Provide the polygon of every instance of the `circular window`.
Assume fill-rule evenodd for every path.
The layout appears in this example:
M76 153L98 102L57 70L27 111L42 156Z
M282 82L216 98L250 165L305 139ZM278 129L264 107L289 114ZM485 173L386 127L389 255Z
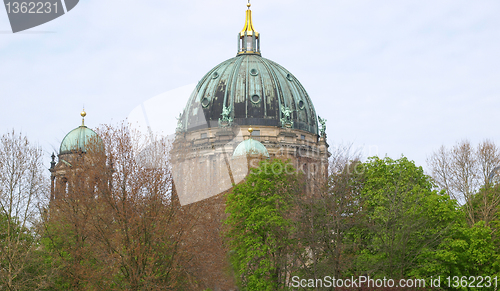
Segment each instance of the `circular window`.
M255 94L255 96L254 94L251 98L251 101L254 103L258 103L260 100L260 96Z
M204 97L201 102L201 103L203 107L207 107L209 105L210 101L208 98Z
M293 81L293 76L291 74L287 74L286 78L290 81Z
M216 72L215 71L212 75L212 79L215 79L219 77L219 74Z
M298 104L299 108L300 109L304 109L304 103L301 99Z
M253 76L257 76L258 74L258 72L255 68L250 70L250 74Z

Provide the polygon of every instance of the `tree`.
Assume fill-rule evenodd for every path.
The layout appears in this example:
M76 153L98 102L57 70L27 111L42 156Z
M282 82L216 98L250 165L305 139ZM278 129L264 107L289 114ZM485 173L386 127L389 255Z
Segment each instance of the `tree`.
M500 217L499 215L500 191L500 184L496 183L488 183L479 189L475 194L471 195L470 201L468 205L470 207L465 207L465 210L469 210L469 208L472 213L467 217L471 217L475 218L475 223L480 221L484 221L486 225L490 225L492 223L497 225Z
M62 290L179 290L187 279L181 263L182 258L187 252L181 244L185 230L178 206L172 201L173 191L168 156L169 144L164 140L149 140L149 147L144 147L140 142L145 137L135 135L124 125L119 127L106 126L97 131L104 144L94 143L86 146L86 153L75 153L81 156L72 165L71 173L68 177L68 190L52 202L45 223L45 245L50 254L50 262L59 274L52 281L52 288Z
M466 211L468 223L472 226L476 221L487 220L491 214L491 209L496 209L500 204L500 195L492 196L488 196L489 191L483 191L479 193L483 196L479 198L477 194L480 188L488 188L491 186L490 175L496 167L500 166L500 151L494 143L488 140L483 141L475 149L467 139L458 143L449 150L443 146L429 157L428 163L432 171L432 177L440 188L446 190L449 195L460 203L464 205ZM482 207L482 210L475 210L473 200L478 201L479 199L483 200L483 203L475 203L475 207Z
M420 269L415 272L419 277L429 278L441 276L442 286L446 287L443 281L450 277L450 285L457 283L455 278L463 278L464 275L470 283L470 276L474 276L475 278L488 276L493 277L498 276L500 271L500 253L494 242L492 235L492 229L482 221L472 226L468 226L464 215L457 222L450 230L449 234L434 252L428 254L425 262ZM480 288L486 290L496 290L494 284L488 288ZM483 287L488 287L484 281ZM456 290L456 285L455 288L444 288ZM474 282L474 286L479 282Z
M300 190L296 173L291 165L278 160L273 160L272 162L262 161L257 168L253 168L245 181L235 186L227 196L226 212L230 214L225 223L228 228L226 233L231 251L230 258L236 273L239 277L238 283L245 290L274 290L283 289L286 285L291 263L289 257L293 253L296 243L293 236L294 230L291 213L292 213L294 198Z
M46 194L46 182L43 174L42 153L40 148L30 143L26 137L13 132L3 135L0 139L0 285L9 290L25 290L36 287L37 279L33 273L33 260L38 244L37 222L39 206L44 203L44 198Z
M364 170L361 193L361 203L364 214L364 225L354 233L354 238L360 245L357 271L380 276L388 276L393 278L410 276L420 265L425 258L425 254L434 251L447 234L448 230L455 220L457 206L453 200L443 193L439 193L433 189L430 177L425 175L422 168L403 157L397 160L388 158L380 159L376 157L369 159L364 165Z
M350 147L339 147L330 158L328 179L314 181L316 190L314 195L301 197L295 201L298 209L297 230L297 237L305 252L298 255L301 264L299 274L304 278L318 279L327 276L334 276L341 279L351 269L356 246L349 238L350 232L361 223L362 219L360 200L360 179L363 169L362 164L359 160L359 155L350 153Z

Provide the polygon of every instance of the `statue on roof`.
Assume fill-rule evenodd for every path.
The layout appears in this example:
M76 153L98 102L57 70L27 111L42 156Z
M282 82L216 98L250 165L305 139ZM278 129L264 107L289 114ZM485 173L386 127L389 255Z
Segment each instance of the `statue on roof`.
M320 137L322 137L326 139L326 121L328 120L321 118L319 115L318 118L321 127L320 130Z
M177 121L176 132L181 132L182 130L182 112L181 114L180 112L178 117L176 117Z

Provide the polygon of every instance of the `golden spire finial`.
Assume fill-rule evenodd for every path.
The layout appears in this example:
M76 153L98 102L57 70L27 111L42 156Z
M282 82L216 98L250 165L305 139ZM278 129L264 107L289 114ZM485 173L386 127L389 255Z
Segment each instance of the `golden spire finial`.
M261 55L260 50L260 35L255 29L253 25L252 18L252 10L250 9L251 5L250 0L248 0L246 14L246 18L244 27L242 31L238 35L239 39L238 40L238 54L254 54Z
M82 117L82 126L85 126L84 121L85 116L86 118L86 113L84 107L83 110L80 114Z
M248 128L248 133L249 131L251 137L253 130L253 129L254 128Z
M244 36L251 36L255 35L256 39L257 38L259 37L259 33L254 29L253 25L251 12L250 7L251 7L250 0L249 0L247 4L248 9L246 12L246 16L245 25L243 29L240 33L240 38Z

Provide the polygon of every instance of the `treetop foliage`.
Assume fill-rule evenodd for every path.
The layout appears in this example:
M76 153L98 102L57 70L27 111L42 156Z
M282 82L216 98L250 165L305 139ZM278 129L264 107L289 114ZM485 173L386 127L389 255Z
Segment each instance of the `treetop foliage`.
M403 156L397 159L372 157L364 161L346 151L335 152L330 161L328 176L306 176L294 170L290 162L277 159L261 161L242 182L223 195L206 203L181 207L176 198L170 163L169 143L164 140L150 140L150 147L142 146L149 137L137 137L124 125L116 127L106 125L99 130L100 142L64 165L70 168L61 181L58 197L47 204L49 184L43 173L41 150L21 135L13 132L0 137L0 290L201 290L218 286L213 272L234 276L240 290L283 290L292 288L292 276L316 280L330 275L338 278L365 275L375 278L442 278L457 276L500 276L500 174L495 172L500 162L500 152L492 142L486 141L474 147L466 140L449 149L443 147L430 157L432 176L426 175L422 168ZM214 272L195 266L198 258L207 259L206 265L218 268ZM226 252L230 266L226 269Z

